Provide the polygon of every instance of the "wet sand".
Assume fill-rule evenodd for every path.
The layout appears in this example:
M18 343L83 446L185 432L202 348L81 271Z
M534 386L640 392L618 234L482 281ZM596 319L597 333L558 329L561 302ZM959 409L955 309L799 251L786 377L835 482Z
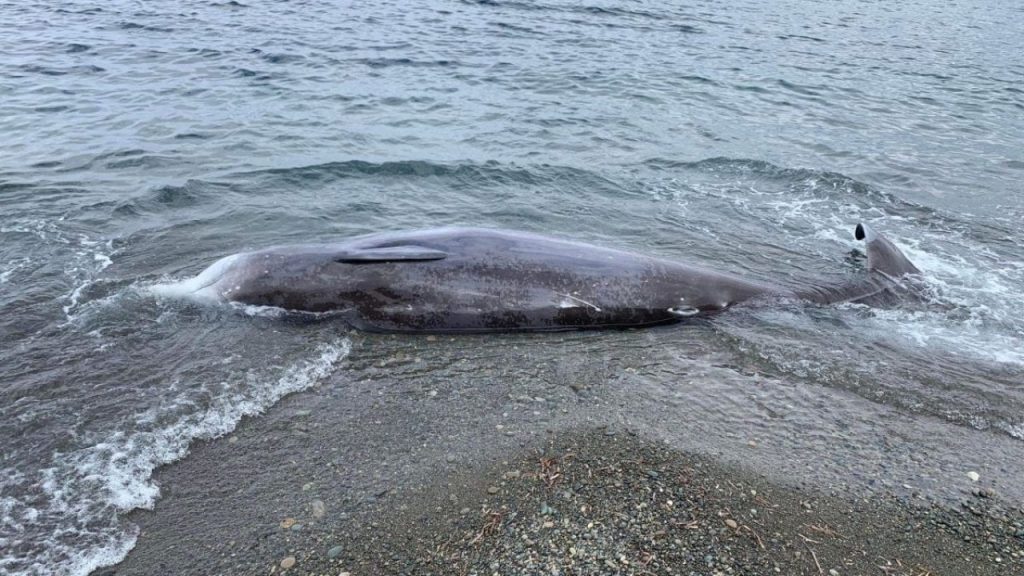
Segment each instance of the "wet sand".
M966 479L959 502L937 501L906 491L865 491L836 482L810 482L807 474L745 466L735 458L685 450L650 432L666 422L643 422L643 411L623 411L613 382L596 368L579 367L578 377L544 388L545 397L531 396L529 384L514 373L524 364L495 362L459 378L457 366L442 380L418 358L399 359L370 338L379 355L357 342L349 367L311 390L288 397L262 416L244 421L231 436L197 444L188 457L157 472L163 495L154 509L129 515L142 530L136 547L122 563L95 574L396 574L866 574L949 575L1024 574L1024 511L1002 492ZM444 344L423 338L422 347L438 349Z

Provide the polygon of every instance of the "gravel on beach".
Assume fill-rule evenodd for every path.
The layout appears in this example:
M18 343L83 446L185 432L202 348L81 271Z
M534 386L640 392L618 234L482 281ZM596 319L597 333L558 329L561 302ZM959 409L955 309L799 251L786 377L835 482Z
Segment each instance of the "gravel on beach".
M749 575L774 574L918 576L1024 574L1024 513L1002 508L992 494L981 490L964 501L959 509L879 498L855 499L768 484L757 477L629 435L595 430L556 435L545 444L482 473L443 480L422 493L386 495L364 519L313 537L281 531L301 559L293 570L269 569L270 573L327 574L378 574L555 575L616 574ZM477 503L464 507L467 498Z

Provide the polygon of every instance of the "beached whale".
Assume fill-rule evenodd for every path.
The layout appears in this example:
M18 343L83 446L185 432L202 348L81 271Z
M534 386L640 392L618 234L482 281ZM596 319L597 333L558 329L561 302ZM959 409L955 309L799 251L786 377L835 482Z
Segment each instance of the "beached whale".
M307 312L335 312L355 328L374 331L439 332L536 331L651 326L720 312L737 304L759 298L799 298L818 303L852 302L877 303L891 301L906 287L905 277L919 271L889 240L862 224L856 227L855 237L866 241L868 274L841 286L810 286L796 290L701 267L623 251L525 232L475 228L450 228L365 235L334 243L281 246L224 257L191 280L178 284L176 292L204 298Z

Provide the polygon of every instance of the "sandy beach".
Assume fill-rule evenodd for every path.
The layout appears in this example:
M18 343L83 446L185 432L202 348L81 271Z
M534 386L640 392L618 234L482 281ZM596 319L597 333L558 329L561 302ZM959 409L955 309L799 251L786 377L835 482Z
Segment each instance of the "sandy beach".
M784 470L768 474L720 457L681 450L645 432L638 415L632 421L614 408L618 387L583 371L591 387L553 386L544 398L524 398L514 378L494 379L470 389L459 377L438 383L418 358L391 355L375 336L357 344L352 356L366 378L356 381L329 380L308 391L289 396L262 416L246 420L229 436L196 444L188 457L157 472L162 495L154 510L133 512L128 518L142 528L136 547L122 564L95 572L96 576L167 574L502 574L749 574L1010 575L1024 573L1024 514L997 490L966 479L959 501L812 482L795 474L789 483ZM422 337L418 349L464 344ZM493 376L511 368L497 363L489 368Z

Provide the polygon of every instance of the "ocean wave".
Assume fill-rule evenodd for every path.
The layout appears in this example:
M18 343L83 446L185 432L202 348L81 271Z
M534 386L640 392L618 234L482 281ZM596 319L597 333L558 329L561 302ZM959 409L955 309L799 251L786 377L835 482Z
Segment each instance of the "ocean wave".
M414 160L410 161L395 161L378 163L359 160L349 160L313 165L288 168L271 169L247 173L242 175L268 175L290 179L315 180L326 178L340 179L345 178L373 176L425 178L434 177L472 179L491 181L509 180L529 184L537 184L540 180L532 169L513 166L505 166L497 162L489 162L481 164L457 164L453 165Z
M53 465L40 471L38 477L28 478L15 474L16 470L2 470L4 493L23 494L21 498L7 498L0 502L1 524L7 527L0 568L13 575L50 575L85 576L95 569L119 562L133 546L139 530L120 519L120 514L133 509L151 507L159 496L159 487L151 481L155 468L182 458L193 441L219 437L231 432L242 418L260 414L288 394L307 389L328 376L351 348L345 337L319 343L306 358L295 360L285 368L246 369L224 377L239 380L234 387L212 382L204 386L208 400L205 406L183 397L180 404L155 406L127 420L128 425L105 435L101 441L81 449L53 454ZM40 487L43 493L33 494L33 486Z

